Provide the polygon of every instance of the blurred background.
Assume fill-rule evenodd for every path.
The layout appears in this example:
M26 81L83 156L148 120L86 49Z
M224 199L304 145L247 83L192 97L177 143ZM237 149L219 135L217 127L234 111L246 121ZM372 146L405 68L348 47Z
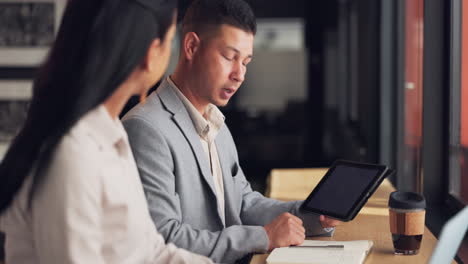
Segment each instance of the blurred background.
M255 40L253 61L249 64L245 82L226 108L222 109L237 145L241 164L254 189L264 193L268 173L273 168L329 167L335 159L342 159L385 164L398 170L391 180L397 189L422 192L429 201L427 223L432 232L438 236L443 221L468 204L468 51L462 47L468 47L468 5L462 5L463 0L330 0L322 1L300 0L248 0L257 16L258 30ZM66 0L0 0L0 158L23 123L31 94L31 81L53 40ZM173 43L173 54L167 75L173 70L178 56L178 38ZM459 255L467 262L468 248L465 242ZM190 0L182 0L180 4L179 16L183 14Z

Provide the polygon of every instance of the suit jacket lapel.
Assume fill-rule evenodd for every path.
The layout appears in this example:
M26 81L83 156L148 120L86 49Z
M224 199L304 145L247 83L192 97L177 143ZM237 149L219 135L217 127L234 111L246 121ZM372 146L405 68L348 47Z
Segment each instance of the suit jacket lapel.
M224 143L226 141L220 137L222 132L221 130L215 141L222 171L223 175L223 179L225 200L225 226L229 226L239 224L235 219L237 219L238 211L235 207L237 203L236 202L236 198L239 194L236 193L236 189L234 185L233 177L234 177L232 169L232 160L229 160L229 157L227 157L226 147Z
M212 193L216 196L213 178L206 155L203 149L198 135L192 121L183 104L169 85L170 85L165 79L157 91L157 92L167 110L173 114L173 119L179 128L183 133L190 144L193 151L196 157L199 168Z

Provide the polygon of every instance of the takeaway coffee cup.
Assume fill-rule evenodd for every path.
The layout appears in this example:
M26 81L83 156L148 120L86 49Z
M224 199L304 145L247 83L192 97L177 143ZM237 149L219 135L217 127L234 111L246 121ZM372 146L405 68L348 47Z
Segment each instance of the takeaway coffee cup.
M394 248L394 253L400 255L413 255L418 254L424 231L425 225L425 211L426 203L424 197L418 193L397 191L390 194L389 203L389 210L390 226Z

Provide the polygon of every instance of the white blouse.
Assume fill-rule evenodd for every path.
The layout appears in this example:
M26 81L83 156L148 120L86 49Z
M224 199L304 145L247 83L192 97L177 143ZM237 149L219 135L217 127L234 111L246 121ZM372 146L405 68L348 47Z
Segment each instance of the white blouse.
M178 248L171 244L166 245L164 239L157 231L150 217L139 176L124 128L118 120L113 120L105 108L101 105L84 116L63 138L57 148L51 163L46 172L47 176L35 195L30 208L27 203L31 179L26 180L11 206L0 218L0 229L6 233L6 263L41 263L45 264L86 263L212 263L209 259Z

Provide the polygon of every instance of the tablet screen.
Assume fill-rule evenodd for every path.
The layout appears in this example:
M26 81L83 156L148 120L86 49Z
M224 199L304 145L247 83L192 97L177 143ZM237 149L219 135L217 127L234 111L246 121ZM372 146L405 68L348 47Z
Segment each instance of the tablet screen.
M306 201L304 205L307 208L313 208L330 216L342 218L348 215L355 206L367 192L377 179L383 172L382 167L354 167L347 165L338 165L329 173L327 173L326 177L312 193L310 197Z

